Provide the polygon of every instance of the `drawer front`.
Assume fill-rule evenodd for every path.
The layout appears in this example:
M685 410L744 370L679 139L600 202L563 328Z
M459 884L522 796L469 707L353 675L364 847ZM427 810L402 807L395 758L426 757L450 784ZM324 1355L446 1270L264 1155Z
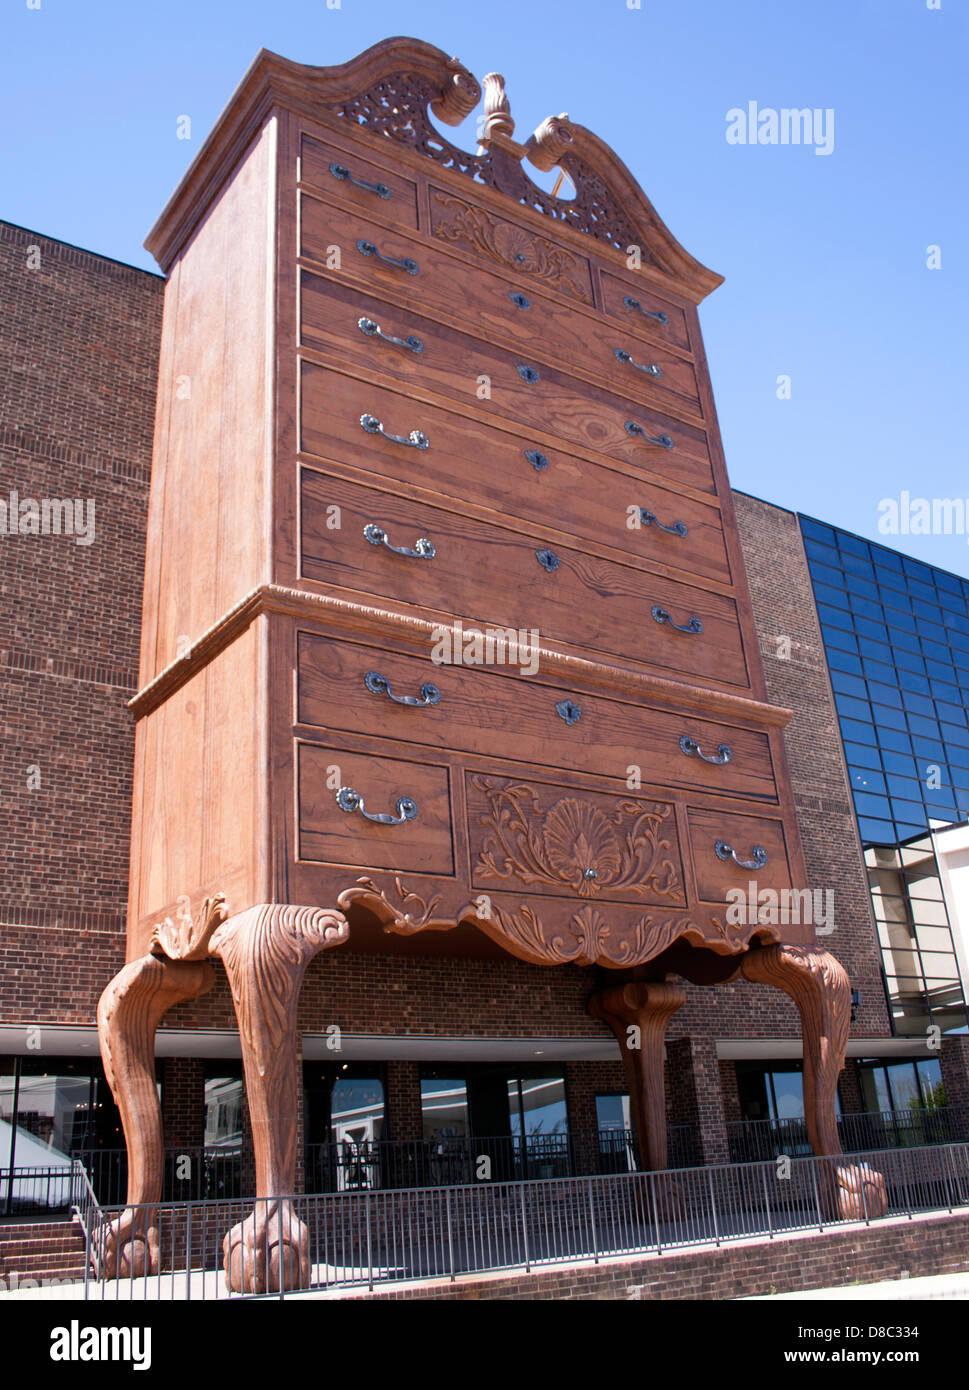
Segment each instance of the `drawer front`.
M758 891L768 889L778 892L791 889L792 882L783 823L780 819L721 812L715 808L690 808L688 813L691 841L691 850L699 899L710 902L726 902L727 889L747 890L751 881L756 883ZM766 853L766 862L758 864L756 852L758 847ZM715 850L719 842L723 857Z
M589 306L593 304L591 268L587 258L531 229L502 217L491 208L486 209L448 192L432 187L428 190L432 234L470 254L507 268L533 286L540 285Z
M416 184L387 168L303 134L300 149L300 183L316 188L328 198L338 199L354 206L367 215L374 213L391 221L417 229L417 207Z
M638 561L673 566L727 585L732 582L719 509L648 481L592 463L536 440L525 424L517 435L401 394L306 362L301 367L301 447L304 452L361 468L391 481L406 479L441 496L476 504L637 556ZM412 429L421 429L429 444L421 451L366 432L359 422L366 413L381 419L387 432L407 437ZM487 457L487 469L460 462ZM643 522L642 509L656 521Z
M467 380L469 402L477 407L494 409L496 427L516 428L523 450L537 449L547 454L549 448L532 434L531 424L546 434L558 429L565 452L574 446L610 456L636 468L713 495L715 484L703 433L696 429L689 438L687 428L642 406L613 401L607 404L577 394L574 381L562 388L543 367L543 380L530 386L520 380L513 366L501 382L492 382L493 397L502 396L501 411L475 399L476 377L469 372ZM335 441L348 438L356 455L362 442L361 415L368 414L380 421L387 433L407 436L416 427L427 437L426 453L444 446L423 421L430 418L428 404L408 397L406 428L382 404L387 390L305 362L301 366L301 449L328 458ZM644 442L641 436L633 437L624 429L626 421L656 440L666 434L675 441L673 450ZM488 426L472 421L477 441L470 459L478 459ZM456 475L471 470L460 455L449 460ZM517 415L507 402L511 392L519 402ZM415 467L410 454L398 453L411 469ZM363 396L363 410L356 408Z
M601 274L602 306L606 315L615 320L627 331L655 343L663 343L687 350L691 348L686 315L683 309L655 292L649 281L632 277L625 279L603 270Z
M304 270L301 277L302 342L306 346L336 355L341 362L395 376L419 392L435 391L518 420L524 411L537 409L550 430L557 428L545 402L542 383L552 378L543 361L544 340L535 334L530 349L537 357L499 347L420 316L416 309L399 309L374 295ZM595 366L612 391L628 399L618 405L619 414L645 404L677 415L682 408L694 415L699 414L699 397L692 365L660 349L644 355L637 350L621 362L609 348ZM569 377L571 395L598 398L596 388ZM529 385L519 370L530 364L538 379ZM592 357L587 343L578 361L585 365ZM573 354L576 333L585 323L573 325Z
M720 683L749 686L735 602L730 598L560 546L553 550L539 539L352 484L304 467L301 480L302 574L307 578L478 622L520 629L538 629L541 638L613 655L620 663L637 662ZM700 624L700 631L679 631L674 625ZM669 616L654 618L653 608Z
M767 735L701 718L622 703L541 683L541 672L526 680L502 674L509 666L446 664L305 632L299 633L297 659L297 719L305 725L383 737L435 748L516 759L627 782L630 768L638 768L641 782L686 787L777 801ZM455 650L438 655L481 659L472 635ZM529 672L533 662L508 648L498 650Z
M576 342L582 344L581 367L619 390L636 396L645 387L661 387L693 414L700 413L699 394L693 362L676 351L660 351L660 344L673 345L660 334L653 339L654 354L644 357L634 323L627 334L618 324L581 313L540 294L524 275L511 282L482 268L470 268L398 229L381 228L344 209L304 197L301 233L302 253L327 267L331 278L406 298L415 311L431 315L443 312L461 323L474 324L482 335L571 368L576 361ZM359 239L375 245L380 254L416 264L416 274L357 250ZM626 352L642 368L657 364L664 373L658 378L617 359L616 350ZM340 265L334 267L329 247L340 247Z
M306 743L297 743L298 842L300 860L451 875L454 869L450 814L448 767L367 755ZM413 818L390 824L371 821L364 813L401 817L400 798L408 798L416 808ZM343 810L338 801L340 786L362 798L362 809ZM343 797L347 805L353 805L353 798Z
M465 774L472 886L481 892L525 892L540 896L577 898L589 902L616 902L683 906L686 901L674 805L631 795L617 796L601 795L535 781L526 782L467 770Z

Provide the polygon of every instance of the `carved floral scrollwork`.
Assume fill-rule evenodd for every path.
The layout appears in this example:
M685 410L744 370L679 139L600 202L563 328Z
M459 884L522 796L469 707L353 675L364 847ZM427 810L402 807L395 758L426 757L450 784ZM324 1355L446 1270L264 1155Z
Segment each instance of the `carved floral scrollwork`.
M221 892L204 899L194 917L191 913L189 896L183 894L178 898L175 919L167 917L152 929L149 949L151 954L164 955L173 960L203 960L209 955L212 935L228 916L225 895Z
M528 178L516 159L499 148L472 155L451 144L430 122L428 108L449 121L466 113L471 95L481 92L473 77L457 64L445 90L422 75L404 72L381 78L355 97L336 103L335 112L352 124L409 147L480 184L508 194L519 203L625 252L629 245L639 245L644 263L657 260L606 182L573 148L572 134L563 117L547 119L532 138L528 153L537 153L536 167L549 168L549 159L555 156L575 187L574 198L560 198L544 191ZM495 82L490 99L494 109L486 114L496 129L504 131L515 126L507 111L496 104L505 96Z
M362 902L369 907L381 903L394 914L394 920L386 928L396 934L407 935L420 931L426 926L434 911L441 901L441 894L436 895L428 901L415 892L407 890L398 874L393 879L397 902L393 902L387 889L380 886L371 878L364 876L357 879L356 886L340 892L337 900L340 907L346 909L356 902Z
M649 913L630 926L622 923L611 923L597 907L587 904L572 915L565 927L549 928L532 905L522 904L513 912L497 902L491 902L489 923L477 922L491 935L515 955L535 963L553 965L571 963L582 965L598 964L609 967L630 967L653 958L679 937L700 931L695 922L687 916L657 916Z
M515 880L527 886L564 886L583 898L624 893L639 897L666 897L682 901L682 881L671 856L675 826L671 805L627 798L615 801L610 815L590 801L564 795L546 808L534 787L474 775L469 783L485 797L490 811L477 820L486 830L474 870L477 881Z
M591 285L588 263L552 242L529 233L522 228L492 216L480 208L474 207L457 198L431 189L432 233L441 239L488 256L519 271L545 280L553 287L586 303L592 303Z

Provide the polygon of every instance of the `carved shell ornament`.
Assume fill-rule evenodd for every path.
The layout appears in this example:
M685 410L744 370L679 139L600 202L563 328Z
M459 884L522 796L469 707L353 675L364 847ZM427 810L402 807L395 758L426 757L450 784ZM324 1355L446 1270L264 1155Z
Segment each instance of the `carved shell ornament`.
M559 797L546 810L533 787L473 775L470 783L486 797L490 812L478 819L486 831L475 867L475 878L491 882L514 879L528 886L561 885L588 899L625 889L634 895L682 898L682 883L671 855L673 842L662 833L673 829L672 811L669 805L630 799L615 802L611 816L590 802L573 797Z

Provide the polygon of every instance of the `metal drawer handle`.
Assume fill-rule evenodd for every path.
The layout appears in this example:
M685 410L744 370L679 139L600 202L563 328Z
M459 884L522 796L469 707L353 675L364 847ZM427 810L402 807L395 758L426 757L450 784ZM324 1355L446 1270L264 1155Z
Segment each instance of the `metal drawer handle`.
M532 464L536 471L542 471L549 466L549 460L544 454L537 450L525 450L525 458Z
M645 442L670 450L674 448L674 441L667 433L654 437L648 435L640 425L632 421L626 421L625 426L626 432L632 436L642 436Z
M532 367L527 365L518 365L517 370L522 379L529 383L534 383L540 379L540 375L538 371Z
M397 816L384 813L371 813L366 811L363 798L354 790L348 787L341 787L336 795L337 805L346 813L360 812L365 818L373 822L390 825L399 825L415 819L418 812L418 806L413 799L403 796L397 799Z
M360 417L360 424L365 431L372 434L380 434L388 440L423 450L427 449L429 445L428 437L421 430L412 430L407 437L388 433L379 419L371 414L365 414Z
M640 508L640 520L643 525L655 524L658 528L666 532L684 537L688 534L688 528L684 522L678 520L669 525L660 522L654 513L645 508Z
M374 243L361 239L356 244L358 251L365 256L373 256L384 264L406 271L408 274L415 275L419 273L419 267L417 262L410 258L397 258L381 254Z
M674 622L668 611L658 605L654 605L651 610L652 616L657 623L667 623L677 631L690 634L698 634L702 632L703 628L701 620L695 616L691 616L687 624L681 625Z
M576 723L581 715L581 709L575 703L570 700L564 700L556 703L555 708L560 717L570 726Z
M708 755L703 753L698 743L688 735L682 735L679 741L679 745L684 754L689 756L696 755L704 761L711 764L724 765L732 760L732 750L729 745L721 742L715 755Z
M529 309L531 301L522 293L518 292L512 292L509 297L514 305L521 310Z
M560 558L550 550L546 549L535 552L536 557L541 565L549 572L556 570L560 564Z
M758 869L766 865L768 858L767 852L761 845L754 845L751 850L753 857L750 861L738 858L736 851L723 840L718 840L715 844L714 849L717 857L723 861L732 861L744 869Z
M375 694L388 696L393 702L410 707L425 707L439 704L441 697L441 690L434 683L426 682L420 686L420 697L393 695L388 678L375 671L370 671L365 675L364 682L367 690Z
M645 316L654 319L664 326L669 324L669 319L667 315L660 311L653 311L644 309L639 301L628 295L623 297L623 305L629 309L639 311Z
M390 543L387 533L380 527L372 522L364 527L364 536L372 544L385 547L394 553L408 557L429 559L434 558L436 551L435 547L429 539L421 537L417 540L413 549L395 546Z
M378 323L366 317L361 317L358 321L358 327L366 336L377 337L390 344L402 346L417 354L422 353L424 346L422 340L414 335L410 335L405 338L401 338L385 334Z
M622 363L626 363L635 368L653 377L658 378L662 376L662 369L655 364L639 364L634 360L629 352L620 348L616 348L614 354L617 360Z
M348 168L337 163L331 163L328 170L333 176L341 181L346 181L362 189L373 192L383 199L388 199L392 196L391 189L381 182L371 183L360 180L352 176Z

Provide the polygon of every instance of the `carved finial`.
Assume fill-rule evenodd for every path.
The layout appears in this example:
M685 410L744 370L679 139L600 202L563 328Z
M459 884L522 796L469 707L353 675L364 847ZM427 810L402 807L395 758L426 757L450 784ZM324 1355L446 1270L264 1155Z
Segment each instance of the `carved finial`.
M505 78L497 73L490 73L483 78L484 96L484 122L483 140L487 141L497 134L510 138L514 135L515 122L510 114L510 106L505 90Z
M525 147L527 158L538 169L547 172L556 167L573 142L573 138L569 125L568 113L563 113L558 117L550 116L540 125L526 143Z
M478 103L481 97L481 87L471 72L456 58L450 58L448 65L450 75L442 88L440 97L431 103L431 110L441 121L450 126L457 126L468 116Z

